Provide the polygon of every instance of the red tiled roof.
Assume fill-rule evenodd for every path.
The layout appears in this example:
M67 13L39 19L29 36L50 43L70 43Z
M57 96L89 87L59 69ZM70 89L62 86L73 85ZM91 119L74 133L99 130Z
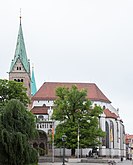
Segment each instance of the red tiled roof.
M104 113L106 116L106 118L112 118L116 119L120 116L118 116L114 113L112 113L109 109L105 109L104 112Z
M56 98L56 93L55 95L56 88L60 87L64 87L64 86L69 88L73 85L76 85L79 90L84 89L88 90L87 91L87 95L88 99L90 99L92 101L100 101L108 103L111 103L109 99L105 96L97 86L96 84L92 83L70 83L54 82L45 82L36 93L32 98L33 102L35 100L55 100Z
M126 144L129 144L130 140L133 139L133 135L126 134Z
M42 106L34 106L31 110L32 113L35 114L48 114L48 107Z
M126 139L133 139L133 135L126 134Z

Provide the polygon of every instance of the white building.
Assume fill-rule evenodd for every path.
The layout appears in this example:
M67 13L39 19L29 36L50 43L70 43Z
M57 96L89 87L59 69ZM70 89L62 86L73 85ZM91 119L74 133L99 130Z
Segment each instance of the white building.
M100 116L99 120L99 124L102 129L102 130L106 132L106 137L101 139L102 144L99 148L99 155L103 157L124 157L126 156L125 135L124 126L122 121L119 116L119 112L111 105L111 101L105 96L97 86L96 84L92 83L71 83L51 82L45 82L40 88L37 92L32 98L33 106L32 104L32 109L31 111L36 115L37 121L37 125L36 123L37 128L43 135L43 140L36 141L34 145L34 147L39 146L43 148L45 152L41 154L43 155L48 154L51 152L52 147L49 141L50 140L48 134L51 133L53 126L56 127L56 121L54 124L51 118L53 111L54 101L56 98L55 92L56 88L60 86L71 87L72 85L76 85L79 89L85 89L88 91L87 95L88 99L90 99L93 105L97 104L104 108L104 113ZM82 149L80 152L81 155L84 156L89 153L89 149ZM60 149L55 149L55 155L62 155L62 150ZM71 152L68 149L66 153L69 157Z

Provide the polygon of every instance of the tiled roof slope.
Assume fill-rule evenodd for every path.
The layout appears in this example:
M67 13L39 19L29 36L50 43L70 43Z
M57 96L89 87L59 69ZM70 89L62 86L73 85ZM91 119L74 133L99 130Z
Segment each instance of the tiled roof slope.
M58 87L66 87L71 88L72 85L76 85L79 90L84 89L88 90L87 91L87 98L91 100L92 101L100 101L108 103L111 103L109 99L105 96L97 86L96 84L92 83L71 83L55 82L45 82L36 93L32 98L33 102L35 100L52 100L56 99L56 95L55 92Z
M126 144L129 144L133 138L133 135L127 134L126 135Z
M114 113L109 110L110 109L106 109L105 108L104 113L106 116L106 118L112 118L116 119L120 116L118 116Z
M48 114L48 107L40 106L36 106L32 108L31 112L34 114Z

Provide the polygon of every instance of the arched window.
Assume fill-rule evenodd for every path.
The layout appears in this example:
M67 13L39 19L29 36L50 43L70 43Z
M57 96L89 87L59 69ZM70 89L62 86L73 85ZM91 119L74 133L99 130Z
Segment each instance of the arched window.
M119 143L119 126L117 121L117 143Z
M106 148L109 148L109 125L107 121L106 122L105 126L106 128Z
M37 128L39 128L39 124L37 124Z
M17 67L17 70L21 70L21 67Z
M112 121L110 121L110 142L113 142L113 149L114 147L114 125Z

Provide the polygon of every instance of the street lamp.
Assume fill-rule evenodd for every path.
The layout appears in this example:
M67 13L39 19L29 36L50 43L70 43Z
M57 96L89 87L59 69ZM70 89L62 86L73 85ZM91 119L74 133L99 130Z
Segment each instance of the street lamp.
M78 154L77 156L79 160L79 123L78 124L78 134L77 138L78 144L78 149L77 152L78 150L77 154Z
M66 137L67 137L64 133L62 136L63 148L63 164L61 165L65 165L65 147Z
M54 125L54 121L52 121L52 162L54 162L54 128L55 130Z
M77 139L77 157L79 160L80 156L80 152L79 154L80 147L80 143L79 145L80 141L80 122L83 120L79 118L78 121L78 130L77 134L78 132Z

